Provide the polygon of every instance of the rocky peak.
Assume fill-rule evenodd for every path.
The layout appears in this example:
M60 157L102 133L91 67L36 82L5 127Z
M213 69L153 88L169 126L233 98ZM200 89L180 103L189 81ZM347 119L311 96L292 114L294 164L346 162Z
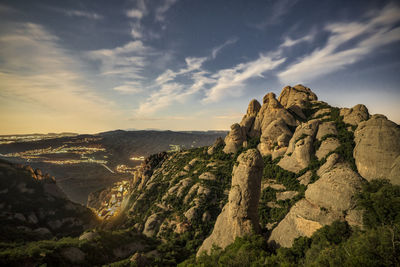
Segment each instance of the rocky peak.
M353 125L357 125L361 122L369 119L369 114L368 110L366 106L362 104L358 104L351 108L342 108L340 111L340 115L343 116L343 121L346 123Z
M249 104L248 106L247 113L246 115L251 116L256 116L259 111L261 107L260 103L255 99L252 99Z
M223 248L234 242L235 238L251 234L259 231L258 204L260 196L261 180L263 169L263 160L257 149L249 149L241 154L237 160L238 165L234 167L232 174L232 184L230 189L228 202L224 207L215 224L212 234L204 241L197 254L198 256L204 251L210 253L213 244Z
M243 143L246 139L244 128L243 128L237 123L236 123L231 126L231 130L228 134L225 139L225 144L226 144L223 150L226 154L232 153L236 153L238 149L242 146Z
M299 106L300 108L304 108L306 102L318 100L316 94L311 91L311 89L300 84L297 85L293 87L289 86L284 87L278 99L279 102L286 108L288 108L295 105Z
M279 108L283 107L281 105L276 98L276 95L273 93L271 92L267 94L263 97L263 106L265 105L266 107L273 108Z

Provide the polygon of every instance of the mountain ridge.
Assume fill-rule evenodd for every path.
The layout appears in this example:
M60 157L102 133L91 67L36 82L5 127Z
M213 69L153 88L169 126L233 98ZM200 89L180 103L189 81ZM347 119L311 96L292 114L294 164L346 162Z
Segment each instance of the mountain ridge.
M135 265L144 266L173 266L179 263L183 266L234 265L315 265L320 266L348 264L361 264L364 258L373 263L377 256L384 265L400 264L399 253L400 249L396 242L400 242L399 228L400 170L400 127L382 115L370 115L367 108L363 105L341 109L320 101L310 89L302 85L284 87L278 98L272 93L266 94L261 104L256 100L250 101L247 111L240 123L234 124L224 140L220 138L211 146L155 154L147 158L133 173L127 184L117 184L92 195L88 205L98 213L103 219L99 226L84 236L94 238L88 244L102 238L105 232L114 235L123 228L124 234L132 233L141 245L128 238L127 243L121 242L120 247L131 245L127 252L105 259L102 264L114 263L123 266ZM80 245L70 245L81 250L81 257L73 263L84 265L90 263L90 252ZM378 246L385 248L378 251L373 250ZM352 249L348 253L345 244ZM377 177L378 169L382 175ZM58 255L55 249L52 255ZM37 261L46 262L46 258Z

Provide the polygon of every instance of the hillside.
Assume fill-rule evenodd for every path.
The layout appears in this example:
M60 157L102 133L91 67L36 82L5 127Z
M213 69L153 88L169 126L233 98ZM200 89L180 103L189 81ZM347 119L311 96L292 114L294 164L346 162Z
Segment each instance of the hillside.
M97 227L78 238L55 240L45 245L40 241L4 246L0 255L0 259L13 264L20 262L43 264L58 262L79 265L113 263L117 266L251 266L399 266L400 259L400 127L382 115L371 115L364 105L341 109L319 100L312 90L302 85L284 87L278 98L271 92L266 95L261 103L252 99L241 122L234 124L225 139L217 138L213 145L172 152L157 153L146 158L125 183L119 183L90 194L88 204L102 220ZM41 257L35 254L31 259L25 249L35 246L39 250L50 249L48 256ZM60 248L78 249L80 257L67 259ZM103 243L106 255L95 259L93 249L97 248ZM114 238L122 239L117 250ZM125 253L117 253L121 246L125 246Z

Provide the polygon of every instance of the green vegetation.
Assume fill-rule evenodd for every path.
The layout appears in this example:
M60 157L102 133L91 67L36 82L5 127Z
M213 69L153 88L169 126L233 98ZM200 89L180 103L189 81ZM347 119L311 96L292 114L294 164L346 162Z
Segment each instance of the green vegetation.
M344 160L348 162L353 170L357 172L357 169L353 155L353 152L355 144L354 140L354 136L353 132L348 130L349 127L352 128L352 126L343 122L343 118L340 114L340 108L332 108L330 120L334 121L338 132L337 138L338 138L341 144L333 153L338 153Z
M269 179L283 185L288 190L298 191L299 193L297 196L291 199L276 201L276 193L283 190L278 190L268 187L262 190L259 205L259 210L260 222L262 229L265 229L266 225L277 222L283 219L295 203L304 196L305 186L300 184L297 178L299 176L292 172L286 170L277 165L280 159L279 157L272 161L271 155L263 157L264 163L263 180ZM268 205L268 203L274 203L274 205Z
M50 266L71 266L71 261L64 255L65 249L72 248L77 248L85 253L85 259L78 265L100 265L118 260L120 254L115 252L116 249L132 246L130 244L135 243L140 250L145 252L153 249L157 246L157 242L142 235L131 229L114 231L98 231L98 236L92 241L68 237L57 240L47 240L32 242L26 244L8 243L0 243L0 265L9 266L30 266L33 262L36 267L44 263ZM130 255L129 250L125 257Z
M266 246L266 240L261 236L237 238L235 242L223 250L219 249L214 249L210 256L204 255L196 259L193 257L184 262L179 266L400 266L400 186L391 185L387 180L375 180L365 185L361 193L357 196L359 208L365 210L364 221L367 229L352 228L345 222L337 221L316 231L311 238L301 237L296 239L291 248L279 248L275 250Z

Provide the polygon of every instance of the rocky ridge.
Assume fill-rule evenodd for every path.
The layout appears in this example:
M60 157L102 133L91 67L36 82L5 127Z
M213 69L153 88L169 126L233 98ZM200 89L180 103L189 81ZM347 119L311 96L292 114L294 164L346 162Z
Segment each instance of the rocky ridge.
M291 247L295 238L303 236L310 237L319 229L338 221L345 222L349 225L363 227L363 211L358 208L355 198L365 183L375 178L388 178L396 184L399 169L398 126L381 115L370 115L365 105L357 105L350 109L340 109L318 100L316 95L308 88L302 85L284 87L278 98L272 93L266 94L261 105L256 99L250 102L246 113L240 123L232 125L231 130L224 140L218 138L212 146L171 153L162 153L149 157L136 171L123 198L120 212L104 221L104 225L110 229L132 228L136 232L161 242L163 246L179 244L181 256L175 255L177 262L186 259L184 255L209 253L214 244L223 248L234 242L235 238L258 233L268 233L269 237L265 242L274 247ZM164 247L151 254L132 254L131 259L166 265L168 257ZM381 163L385 171L379 172Z

